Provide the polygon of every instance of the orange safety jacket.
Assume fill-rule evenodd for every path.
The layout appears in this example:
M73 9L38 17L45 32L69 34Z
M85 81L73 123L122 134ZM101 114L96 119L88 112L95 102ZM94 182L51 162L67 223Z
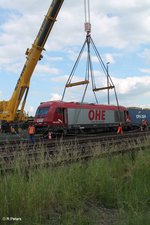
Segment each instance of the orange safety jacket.
M35 127L33 126L29 126L28 130L28 134L34 134L35 132Z
M142 121L142 125L145 126L147 126L147 120L143 120L145 121Z
M119 125L117 130L117 134L123 134L123 129L121 125Z

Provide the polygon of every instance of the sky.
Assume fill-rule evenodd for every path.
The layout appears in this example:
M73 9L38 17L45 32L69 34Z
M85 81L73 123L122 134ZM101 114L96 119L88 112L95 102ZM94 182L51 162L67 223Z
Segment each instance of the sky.
M108 66L108 71L115 88L119 104L128 107L134 106L135 107L150 108L150 0L110 0L106 1L98 0L90 0L90 7L91 37L102 60L105 66ZM84 95L85 85L82 85L64 89L65 85L70 75L84 43L86 39L86 33L84 29L85 17L85 13L84 0L64 0L63 4L56 21L45 45L46 51L42 51L43 59L39 61L31 78L29 91L25 107L26 112L34 116L37 108L41 102L53 100L61 100L64 90L65 90L64 101L81 101ZM25 55L26 49L32 46L45 16L52 1L48 0L41 1L37 0L1 0L0 5L0 101L10 99L12 95L18 79L26 60ZM105 87L107 80L91 43L90 44L90 53L92 64L92 76L95 82L97 88ZM73 75L72 82L85 80L86 75L87 51L86 45L78 65ZM89 84L83 101L90 103L95 103L95 98L92 89L92 81L89 77ZM99 91L96 94L99 104L107 104L107 91ZM116 104L116 96L113 88L110 92L110 104Z

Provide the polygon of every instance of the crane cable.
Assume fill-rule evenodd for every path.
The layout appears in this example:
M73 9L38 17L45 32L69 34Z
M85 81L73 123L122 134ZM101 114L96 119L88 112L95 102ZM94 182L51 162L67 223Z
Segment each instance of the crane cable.
M89 22L90 24L90 4L89 0L84 0L84 4L85 16L85 23Z
M91 66L90 61L90 52L89 54L90 48L89 46L90 42L90 35L91 31L90 16L90 5L89 0L84 0L84 7L85 21L84 26L86 34L87 32L86 37L86 41L85 41L81 51L80 54L81 52L80 57L86 44L88 45L88 57L87 59L88 61L86 70L87 74L87 78L84 78L88 80L89 80L89 76L90 64ZM88 83L87 83L83 94L82 99L80 104L81 106L75 118L75 122L77 125L78 120L82 107L82 106L85 96L88 86Z
M90 35L91 31L90 15L90 5L89 0L84 0L84 9L85 13L84 11L85 15L85 20L84 27L85 25L84 29L85 27L85 32L87 33L87 37Z

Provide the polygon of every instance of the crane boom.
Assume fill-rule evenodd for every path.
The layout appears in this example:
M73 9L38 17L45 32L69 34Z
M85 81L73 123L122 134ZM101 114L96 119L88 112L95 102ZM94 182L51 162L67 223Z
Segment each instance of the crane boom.
M15 120L18 108L22 102L21 108L18 119L21 120L29 88L30 83L30 79L32 75L37 63L42 57L41 53L44 48L44 46L51 31L57 16L62 5L64 1L65 0L53 0L47 13L44 19L36 38L31 48L32 49L27 49L26 53L27 58L15 88L10 100L6 101L0 101L0 120L4 120L5 121L10 122Z

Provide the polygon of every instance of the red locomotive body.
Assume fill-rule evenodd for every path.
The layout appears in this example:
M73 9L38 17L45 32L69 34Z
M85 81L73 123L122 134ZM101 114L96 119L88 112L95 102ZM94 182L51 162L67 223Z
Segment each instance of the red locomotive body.
M34 121L36 128L40 130L48 129L52 131L61 132L65 132L69 133L83 131L89 132L104 131L111 131L117 128L119 122L122 122L122 124L125 124L128 112L126 108L122 106L118 106L108 105L92 104L72 102L54 101L47 102L41 103L36 112Z

